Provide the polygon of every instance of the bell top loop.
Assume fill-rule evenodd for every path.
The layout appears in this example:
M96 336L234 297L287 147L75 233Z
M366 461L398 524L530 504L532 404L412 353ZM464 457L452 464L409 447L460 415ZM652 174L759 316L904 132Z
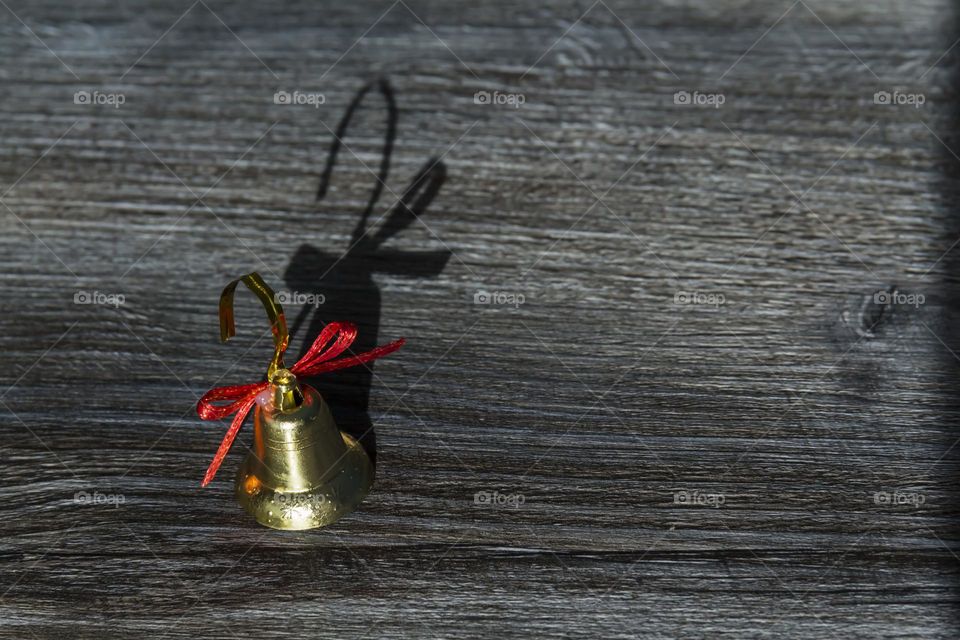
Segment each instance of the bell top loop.
M272 391L273 405L274 409L282 412L294 410L302 405L304 401L304 396L296 377L289 369L281 368L276 371L270 378Z
M274 292L257 272L252 272L228 283L221 293L219 305L219 312L221 341L225 342L235 336L235 324L233 307L235 291L238 284L242 283L255 294L265 308L273 335L274 347L274 354L267 370L267 380L272 379L277 372L285 368L283 362L283 355L289 343L289 337L283 309L277 301Z

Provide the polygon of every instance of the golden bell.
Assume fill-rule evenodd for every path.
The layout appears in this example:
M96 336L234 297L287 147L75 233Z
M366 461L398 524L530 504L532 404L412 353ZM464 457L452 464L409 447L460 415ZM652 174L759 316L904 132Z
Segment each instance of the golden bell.
M299 530L328 526L358 507L372 486L375 471L369 457L355 438L338 430L327 404L318 392L308 385L300 386L294 374L280 367L269 375L270 386L258 398L254 413L254 446L237 472L235 490L238 501L262 525L281 530Z

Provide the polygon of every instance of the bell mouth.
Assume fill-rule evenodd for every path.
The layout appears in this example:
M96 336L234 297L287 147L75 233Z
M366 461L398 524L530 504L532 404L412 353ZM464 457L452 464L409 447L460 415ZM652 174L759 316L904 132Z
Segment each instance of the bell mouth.
M356 509L369 491L373 483L374 475L372 464L359 442L346 433L340 433L347 450L340 462L325 481L318 486L306 491L287 491L269 487L257 474L256 467L250 457L241 465L236 478L235 491L238 501L261 525L280 530L302 530L328 526Z

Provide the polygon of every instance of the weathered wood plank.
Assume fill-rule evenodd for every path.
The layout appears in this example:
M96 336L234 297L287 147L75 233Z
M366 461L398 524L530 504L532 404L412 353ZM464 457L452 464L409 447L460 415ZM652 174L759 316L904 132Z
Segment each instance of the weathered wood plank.
M957 158L957 27L947 2L770 2L541 4L405 2L317 4L10 3L0 30L0 226L0 286L7 311L0 319L0 527L0 637L438 637L650 637L953 638L957 628L957 360L956 312ZM325 294L329 301L297 329L296 347L325 319L355 319L370 343L406 335L410 344L365 376L354 372L322 382L348 429L375 427L377 486L359 511L324 532L278 533L256 527L233 502L231 475L246 450L236 447L215 483L201 492L198 482L225 428L197 420L192 405L210 385L258 379L270 353L259 309L245 299L234 345L217 344L216 299L225 281L256 268L274 285ZM362 86L387 78L398 110L385 184L368 217L373 230L422 168L439 157L447 175L420 216L371 255L338 262L371 198L388 133L388 102L374 87L352 115L320 201L316 196L338 126ZM323 93L321 106L274 104L277 90ZM473 304L478 290L525 296L522 306ZM75 104L76 91L123 94L123 105ZM719 108L674 103L681 91L723 95ZM80 291L124 295L121 306L74 304ZM874 104L877 91L924 96L923 106ZM475 104L477 91L524 96L522 106ZM516 498L516 506L477 505L474 494L494 491ZM78 503L77 491L116 497L117 505ZM925 296L884 305L876 295Z

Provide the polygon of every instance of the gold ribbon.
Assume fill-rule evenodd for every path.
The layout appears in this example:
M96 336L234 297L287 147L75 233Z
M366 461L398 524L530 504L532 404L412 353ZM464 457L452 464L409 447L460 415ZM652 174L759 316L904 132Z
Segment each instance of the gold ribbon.
M222 342L226 342L236 335L233 305L235 292L238 284L242 283L255 294L265 308L272 329L274 345L274 354L267 370L268 381L277 370L284 368L283 355L288 346L289 337L283 309L276 299L275 293L265 282L258 272L252 272L237 279L226 285L221 294L219 304L220 336Z

